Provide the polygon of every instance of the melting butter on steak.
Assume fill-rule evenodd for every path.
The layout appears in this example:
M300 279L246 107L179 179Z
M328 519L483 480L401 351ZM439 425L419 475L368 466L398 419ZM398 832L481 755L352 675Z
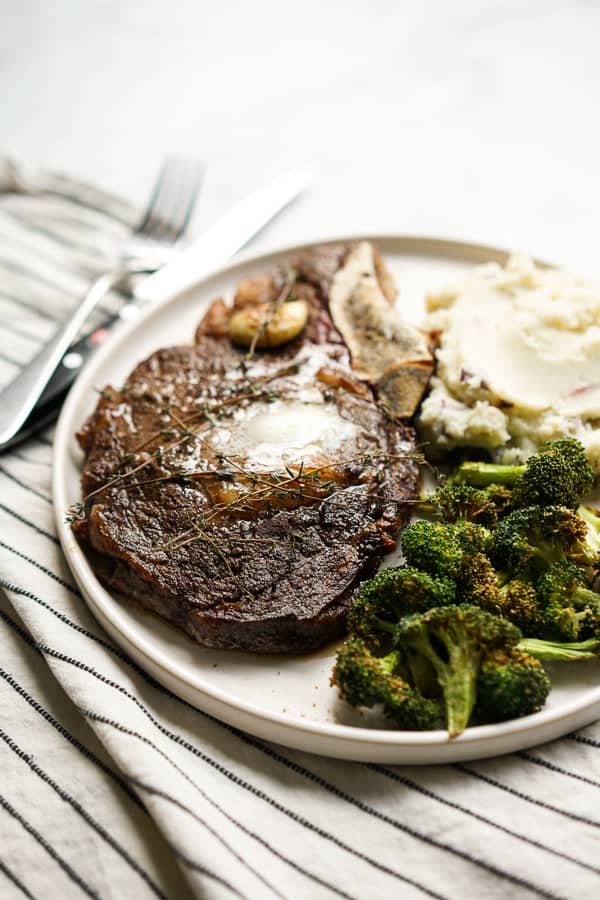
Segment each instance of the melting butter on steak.
M372 390L353 373L348 352L329 312L329 290L352 249L341 245L315 248L295 262L294 296L306 301L310 314L304 333L288 345L249 357L227 339L227 326L233 308L215 300L198 327L195 344L159 350L135 368L122 389L107 388L78 437L86 455L82 479L85 515L73 525L100 579L111 588L137 600L207 646L265 652L308 651L343 633L346 611L362 580L374 573L383 555L395 546L395 532L409 517L409 503L417 494L418 468L413 458L414 434L410 427L392 422L375 401ZM276 299L286 273L277 273L241 283L235 298L235 308Z

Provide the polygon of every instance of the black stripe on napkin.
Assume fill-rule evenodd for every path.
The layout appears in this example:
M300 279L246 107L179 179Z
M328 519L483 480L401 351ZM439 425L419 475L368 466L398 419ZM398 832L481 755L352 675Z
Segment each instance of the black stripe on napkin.
M112 835L73 797L62 787L50 777L41 767L0 727L0 737L13 752L44 782L87 823L124 861L131 869L137 873L150 888L154 894L163 900L168 900L166 895L146 871Z
M17 821L19 822L24 829L46 852L60 867L71 880L75 883L93 900L100 900L98 893L84 881L84 880L66 861L25 817L18 812L6 799L1 793L0 796L0 806Z
M14 884L23 895L31 900L37 900L33 895L9 868L7 864L0 859L0 870L5 876L9 880Z

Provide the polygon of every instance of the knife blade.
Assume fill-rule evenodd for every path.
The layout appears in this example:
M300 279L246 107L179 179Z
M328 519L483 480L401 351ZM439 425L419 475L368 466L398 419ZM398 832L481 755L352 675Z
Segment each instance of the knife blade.
M298 169L280 177L251 194L226 213L213 225L172 261L144 280L135 291L135 296L143 300L154 301L183 291L216 269L237 252L280 211L308 185L312 177L311 171L307 169Z
M132 290L133 297L143 303L165 300L191 287L202 278L215 271L261 231L265 225L307 187L313 177L310 169L298 169L281 176L259 188L228 211L185 249L172 258L156 272L140 280ZM71 385L78 375L83 365L108 338L113 328L123 320L123 315L117 314L71 346L54 373L30 414L16 435L0 446L0 453L18 444L54 420ZM126 304L127 311L132 311L132 304Z

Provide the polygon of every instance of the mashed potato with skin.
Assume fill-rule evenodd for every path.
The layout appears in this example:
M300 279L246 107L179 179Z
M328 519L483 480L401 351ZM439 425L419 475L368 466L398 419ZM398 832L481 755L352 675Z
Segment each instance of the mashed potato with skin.
M568 434L583 442L594 470L600 473L600 288L566 272L538 268L529 258L514 256L504 268L494 262L478 267L458 287L428 297L426 327L442 332L430 393L421 407L420 426L423 437L442 450L465 446L486 448L497 462L521 462L546 441Z

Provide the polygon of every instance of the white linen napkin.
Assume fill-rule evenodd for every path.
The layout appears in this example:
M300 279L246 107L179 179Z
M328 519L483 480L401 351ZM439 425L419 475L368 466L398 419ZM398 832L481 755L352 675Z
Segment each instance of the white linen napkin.
M204 715L159 686L110 641L89 612L74 583L56 539L50 493L51 430L0 458L0 582L5 593L0 604L1 653L0 666L0 897L90 897L248 898L381 898L467 900L544 897L553 900L595 900L600 894L600 814L595 791L600 788L600 725L532 750L478 763L420 768L345 763L270 745ZM7 383L97 274L109 267L136 216L127 203L63 176L20 170L0 160L0 384Z

